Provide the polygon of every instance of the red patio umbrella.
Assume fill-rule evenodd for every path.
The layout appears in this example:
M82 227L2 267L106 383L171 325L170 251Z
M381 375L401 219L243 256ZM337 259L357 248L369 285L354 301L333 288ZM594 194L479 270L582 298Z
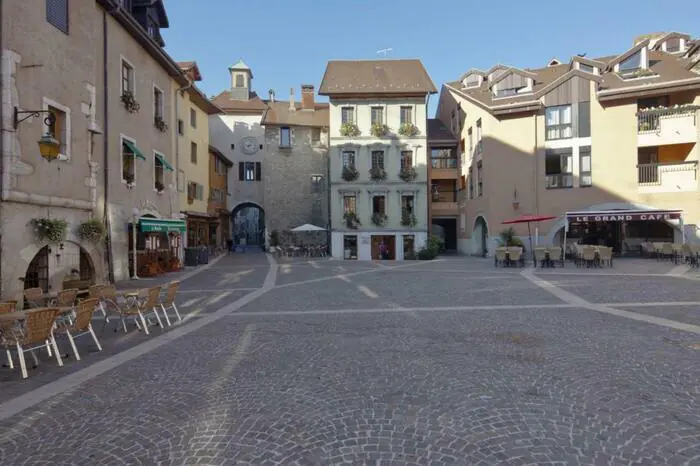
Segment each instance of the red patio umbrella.
M554 219L558 218L555 216L526 214L521 216L514 219L508 220L501 223L508 225L513 224L518 224L527 223L528 231L529 243L533 259L533 263L536 264L535 259L534 250L532 244L532 240L531 229L530 224L534 222L540 222Z

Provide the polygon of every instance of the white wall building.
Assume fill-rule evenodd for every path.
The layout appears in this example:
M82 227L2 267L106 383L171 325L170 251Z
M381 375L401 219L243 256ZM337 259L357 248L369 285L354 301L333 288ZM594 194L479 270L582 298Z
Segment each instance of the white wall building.
M328 63L318 94L330 97L330 169L331 255L336 258L369 260L382 258L379 251L386 250L385 259L400 260L424 247L428 234L428 182L427 105L429 96L438 92L420 60L369 60L365 61L332 61Z

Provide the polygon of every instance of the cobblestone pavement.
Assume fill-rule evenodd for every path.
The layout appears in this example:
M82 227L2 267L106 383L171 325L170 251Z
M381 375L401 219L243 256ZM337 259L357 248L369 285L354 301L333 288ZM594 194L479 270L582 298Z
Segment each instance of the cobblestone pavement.
M267 261L262 254L244 259L223 259L183 288L207 299L232 292L177 329L185 334L84 380L78 387L65 387L60 379L42 385L52 395L10 416L13 400L0 404L0 464L202 464L303 465L346 464L493 464L700 465L700 328L696 279L680 277L675 266L647 261L601 270L549 270L495 269L488 260L449 258L431 262L391 263L279 260L274 286L266 281ZM233 303L237 287L260 296L244 305ZM99 364L103 360L91 354L81 364ZM6 400L4 393L10 382L0 382L0 400Z

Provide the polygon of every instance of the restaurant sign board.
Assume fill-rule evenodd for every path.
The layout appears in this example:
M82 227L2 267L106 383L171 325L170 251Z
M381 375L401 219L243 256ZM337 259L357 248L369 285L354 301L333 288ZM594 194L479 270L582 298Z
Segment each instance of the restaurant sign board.
M681 212L634 212L608 213L596 212L588 214L584 213L571 213L567 214L567 221L576 223L599 222L644 221L675 220L681 219Z

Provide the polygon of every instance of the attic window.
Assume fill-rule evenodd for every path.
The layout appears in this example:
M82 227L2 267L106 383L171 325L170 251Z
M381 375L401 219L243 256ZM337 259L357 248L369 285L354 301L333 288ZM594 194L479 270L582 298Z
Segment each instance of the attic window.
M557 66L555 65L560 65L561 63L558 59L554 58L548 63L548 67Z
M635 53L631 56L622 61L619 65L619 72L624 73L624 72L635 71L642 67L642 55L640 50Z
M464 83L465 87L469 88L478 87L480 84L481 78L480 76L476 74L472 74L467 77L464 81Z
M582 71L594 74L596 69L593 66L585 64L579 62L578 65L578 69Z
M665 51L669 53L676 53L681 51L681 39L678 37L673 37L675 38L671 38L665 42L664 47L665 47Z

